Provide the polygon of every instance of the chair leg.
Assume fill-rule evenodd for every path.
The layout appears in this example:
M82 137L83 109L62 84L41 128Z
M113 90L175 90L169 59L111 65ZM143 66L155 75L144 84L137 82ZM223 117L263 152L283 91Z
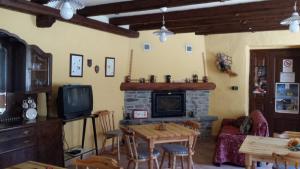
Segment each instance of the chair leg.
M164 160L166 153L164 150L163 155L161 160L160 169L162 169L163 164L164 162Z
M169 159L168 164L168 168L171 168L171 153L168 153L168 157Z
M156 165L156 169L160 169L159 166L158 159L156 157L154 160Z
M135 169L138 169L138 162L135 162Z
M111 152L114 153L115 139L113 136L112 141Z
M117 152L118 158L118 162L120 162L120 157L121 159L120 154L120 138L118 135L117 140Z
M104 154L102 153L104 152L107 139L107 137L105 137L103 142L100 154Z
M192 162L192 169L194 169L194 163L193 158L191 162Z
M183 159L185 157L181 156L181 165L182 169L184 169L184 166Z
M127 169L129 169L130 165L132 161L133 160L129 160L128 162Z
M176 169L176 155L173 155L173 164L172 169Z

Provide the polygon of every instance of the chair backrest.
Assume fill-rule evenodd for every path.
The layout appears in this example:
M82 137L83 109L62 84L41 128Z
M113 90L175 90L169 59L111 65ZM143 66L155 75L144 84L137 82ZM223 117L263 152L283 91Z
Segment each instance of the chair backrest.
M114 116L114 112L112 111L104 110L100 110L102 111L98 111L94 114L96 114L100 117L98 117L102 130L104 134L108 132L109 131L115 130Z
M291 138L300 138L300 132L289 131L285 131L282 133L275 133L274 132L273 137L278 138L288 139Z
M185 123L184 121L184 126L189 128L197 132L199 132L200 128L201 128L201 124L197 122L193 121L186 121ZM194 138L192 148L193 152L194 151L197 141L198 136L196 135Z
M130 128L121 127L121 129L123 132L123 136L125 137L125 141L127 145L128 153L130 154L128 154L130 159L138 159L138 157L137 146L138 146L135 139L135 132L129 129Z
M283 169L279 167L281 163L282 164L283 164L285 168L286 169L291 169L292 165L293 167L294 165L295 169L299 169L300 157L299 153L290 153L282 155L282 154L273 153L273 158L275 162L275 169Z
M76 159L74 163L76 167L76 169L124 169L120 166L119 166L117 161L109 157L101 156L92 156L84 160Z
M253 110L255 111L251 112L250 117L252 121L252 125L251 134L254 135L258 136L262 136L266 137L269 136L269 132L268 125L267 121L261 112L262 111L257 110Z

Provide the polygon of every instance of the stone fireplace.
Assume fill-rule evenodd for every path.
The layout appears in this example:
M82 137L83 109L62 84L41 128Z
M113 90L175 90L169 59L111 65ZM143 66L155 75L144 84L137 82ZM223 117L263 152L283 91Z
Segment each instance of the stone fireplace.
M125 119L120 122L123 124L139 124L161 122L161 121L170 122L182 122L188 120L195 120L200 122L202 126L201 132L203 137L211 135L212 123L213 121L217 120L217 117L208 115L210 90L206 88L202 89L186 88L175 88L168 87L169 90L162 90L165 88L158 88L161 90L156 90L156 88L146 87L145 90L138 89L132 88L125 90L124 99L124 111L132 116L132 112L135 110L146 110L148 113L148 119L135 119L125 120ZM135 85L144 85L138 83ZM193 116L191 116L191 112L193 112ZM146 85L152 85L150 84L143 84Z
M154 91L152 92L151 103L151 108L152 106L151 113L151 117L154 118L174 117L182 117L186 116L186 107L185 92L183 91Z
M208 114L209 102L209 91L207 90L196 90L198 91L190 90L189 90L181 92L185 94L184 101L185 107L185 111L179 116L189 117L189 114L185 112L193 112L194 116L197 117L207 116ZM153 116L152 113L152 96L153 91L125 91L124 104L125 112L130 113L131 113L135 110L147 110L148 112L148 117L150 120ZM170 114L169 118L173 116L171 115ZM177 116L176 115L172 117L179 117ZM159 115L155 115L156 118ZM158 92L153 92L156 93Z

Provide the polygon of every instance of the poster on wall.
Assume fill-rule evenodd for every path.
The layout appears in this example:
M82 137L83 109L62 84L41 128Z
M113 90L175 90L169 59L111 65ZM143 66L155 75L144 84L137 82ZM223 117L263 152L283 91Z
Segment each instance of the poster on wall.
M283 59L283 72L293 72L293 60L291 59Z
M299 83L276 83L275 88L275 112L277 113L281 113L298 114L299 112Z

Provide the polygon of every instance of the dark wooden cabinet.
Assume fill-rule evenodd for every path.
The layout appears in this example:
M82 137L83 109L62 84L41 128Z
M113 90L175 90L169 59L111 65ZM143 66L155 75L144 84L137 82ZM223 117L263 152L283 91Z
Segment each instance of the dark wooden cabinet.
M300 49L272 49L268 50L251 50L250 65L249 88L249 107L250 111L258 109L262 111L268 122L271 135L274 132L281 132L289 130L294 131L300 131L300 114L281 113L275 111L275 85L280 82L280 72L282 72L282 65L284 59L293 59L293 72L295 72L295 83L300 83L300 67L298 66L300 63Z
M51 76L52 70L52 54L43 52L40 48L34 45L30 45L28 50L29 52L27 56L26 57L26 70L23 72L26 72L25 88L26 92L31 92L29 93L36 92L48 92L51 90L52 80L52 74Z
M40 118L34 122L18 122L7 124L0 124L0 168L4 168L15 164L30 160L51 164L59 166L63 166L64 164L63 150L62 133L62 121L59 119L52 119Z
M23 100L29 97L36 98L38 93L46 93L48 103L50 102L52 85L52 54L43 52L38 46L34 45L29 45L23 40L17 36L6 31L0 29L0 122L10 121L21 120L23 112L22 105Z

